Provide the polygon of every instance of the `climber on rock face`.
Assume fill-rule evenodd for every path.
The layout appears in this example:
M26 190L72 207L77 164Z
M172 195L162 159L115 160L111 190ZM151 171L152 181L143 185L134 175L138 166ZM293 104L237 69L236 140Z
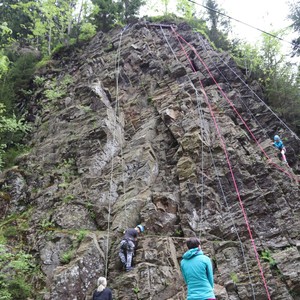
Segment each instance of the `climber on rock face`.
M280 150L280 154L278 154L279 159L283 161L283 163L287 163L286 156L285 157L286 149L283 143L278 135L275 135L274 137L274 141L273 145L278 149Z
M137 243L138 234L144 232L144 226L142 225L138 225L134 228L129 228L126 230L124 235L120 243L120 245L119 256L123 265L126 270L126 272L130 271L133 269L132 264L132 260Z

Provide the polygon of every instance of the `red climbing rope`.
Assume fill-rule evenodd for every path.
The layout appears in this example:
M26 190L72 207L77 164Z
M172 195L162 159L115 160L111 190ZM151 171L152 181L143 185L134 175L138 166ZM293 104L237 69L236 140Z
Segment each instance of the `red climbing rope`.
M242 254L247 274L248 274L249 282L251 286L253 298L255 300L255 292L253 286L252 277L250 273L248 264L247 259L245 255L245 248L239 234L233 218L231 212L230 214L230 218L235 232L238 240L240 244ZM210 154L211 159L214 167L216 177L219 184L219 187L228 212L230 212L230 209L220 178L217 169L211 148L212 147L208 146ZM204 113L201 107L198 91L188 73L187 76L193 89L195 92L197 103L197 108L200 119L200 123L199 125L203 139L203 133L201 124L201 120L204 120ZM164 36L165 40L174 56L178 62L178 59L163 29L161 27L161 30ZM203 190L204 186L203 175L203 166L202 169L202 188L201 205L201 209L200 224L202 223L203 203ZM199 230L199 237L201 240L201 230ZM202 151L202 164L203 162L203 149ZM203 148L203 142L202 145Z
M263 270L260 262L258 253L253 237L252 233L246 213L241 197L236 181L230 160L228 154L228 153L224 139L221 133L211 106L209 102L208 97L204 89L204 87L200 79L199 80L200 84L202 88L202 92L204 96L206 102L208 106L217 132L224 152L226 159L231 175L236 192L239 202L244 218L250 238L254 251L258 265L261 275L265 289L267 294L268 300L271 300ZM190 64L195 74L196 71L189 57L180 40L182 40L197 54L193 46L192 46L181 36L172 28L172 30L176 37ZM200 59L199 55L197 55Z
M222 94L223 96L238 116L243 123L255 142L265 156L268 160L268 162L272 165L277 169L284 173L291 178L300 183L300 179L290 172L287 171L279 166L278 164L274 163L262 147L249 127L246 122L236 109L234 105L230 99L228 98L226 94L222 89L203 60L199 55L194 47L189 43L172 28L173 32L175 32L181 40L182 40L192 49L195 54L199 59L211 77Z

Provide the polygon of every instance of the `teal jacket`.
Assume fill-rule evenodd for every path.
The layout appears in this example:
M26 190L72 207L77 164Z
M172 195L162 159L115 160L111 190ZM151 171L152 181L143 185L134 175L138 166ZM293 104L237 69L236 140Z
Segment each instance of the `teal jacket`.
M213 278L213 270L211 261L209 257L203 254L203 252L197 248L193 248L184 253L183 258L181 262L181 270L184 280L187 285L188 292L187 296L187 300L205 300L211 298L215 298L213 290L214 285Z
M276 141L272 144L281 151L284 147L285 148L283 143L280 139L279 141Z

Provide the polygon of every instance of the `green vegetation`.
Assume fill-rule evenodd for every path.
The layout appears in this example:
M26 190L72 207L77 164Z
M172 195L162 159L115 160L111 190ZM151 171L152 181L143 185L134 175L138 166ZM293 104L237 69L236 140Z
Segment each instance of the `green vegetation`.
M179 237L183 237L183 233L181 229L176 229L175 232L174 236Z
M23 153L28 151L28 148L23 145L23 138L31 129L24 116L26 108L25 104L31 95L30 84L30 78L34 71L34 66L36 59L34 56L29 54L21 56L18 56L11 52L6 53L10 58L10 62L7 56L5 60L0 51L0 132L0 169L4 167L7 168L13 165L16 157ZM8 68L8 65L4 65L8 62L13 63L12 67ZM19 107L22 109L16 110L15 108Z
M61 255L60 259L61 263L66 264L67 264L71 261L74 256L74 252L73 250L69 250L65 252Z
M72 77L69 75L67 75L58 83L55 81L50 82L48 85L49 85L49 89L46 89L44 93L47 98L52 101L60 98L66 95L68 85L72 83L73 81Z
M80 231L75 233L76 239L73 239L73 243L69 249L60 255L60 262L63 264L67 264L75 257L76 251L80 244L84 239L87 234L88 231L84 230L80 230ZM71 234L72 234L72 232L68 232Z
M34 84L37 86L42 86L44 84L45 80L45 79L46 78L42 77L36 75L33 80Z
M4 104L0 103L0 170L4 165L6 160L6 166L13 164L10 161L19 154L23 152L26 147L23 148L20 144L15 142L16 139L14 135L20 133L24 134L30 130L30 126L25 122L23 118L18 119L14 114L10 117L6 116L6 110ZM10 149L10 152L5 152L6 149Z
M54 223L51 221L50 221L46 218L42 220L41 225L42 228L45 229L53 228L54 227Z
M57 166L57 170L61 175L62 181L59 185L59 187L64 189L68 188L69 185L72 180L72 176L76 173L77 169L76 168L76 163L75 159L71 158L67 159L66 159L61 163Z
M2 300L17 299L24 300L32 297L34 292L34 287L32 284L32 278L41 278L41 273L32 255L23 250L24 235L27 231L29 227L28 223L28 219L31 214L31 210L30 209L21 214L15 214L8 216L5 220L0 223L0 299Z
M295 131L300 127L300 106L298 73L296 71L295 66L290 63L282 52L282 48L279 40L267 34L263 34L261 43L254 46L246 43L240 43L236 48L234 52L234 58L242 69L244 69L247 77L258 81L264 89L265 98L267 102L277 113L280 117L289 121ZM284 32L274 32L274 36L283 36Z
M77 243L78 243L82 242L85 237L86 236L88 231L84 230L80 230L77 234Z
M69 194L67 195L63 198L63 202L66 203L68 203L72 201L75 197L74 195Z
M300 31L300 16L299 12L300 2L299 0L296 0L292 2L291 0L289 3L290 9L288 17L291 21L291 26L293 29L298 35L298 37L294 38L293 42L294 46L294 51L293 55L300 55L300 35L299 37Z
M263 252L262 250L261 257L264 261L265 261L269 262L270 266L271 267L275 267L277 263L276 262L271 255L270 251L268 250L264 250Z
M237 284L239 280L238 279L238 275L237 274L232 272L231 274L230 272L230 276L233 282L233 283Z

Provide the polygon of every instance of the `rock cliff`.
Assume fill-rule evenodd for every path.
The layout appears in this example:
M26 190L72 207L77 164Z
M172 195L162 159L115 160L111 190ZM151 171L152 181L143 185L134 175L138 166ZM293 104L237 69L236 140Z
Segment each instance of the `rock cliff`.
M181 256L186 250L185 243L187 237L200 236L203 251L213 260L216 296L219 300L252 299L293 300L300 299L300 269L299 138L265 105L263 91L258 84L245 77L243 71L228 54L218 52L198 33L194 32L185 24L161 25L141 22L124 28L115 29L107 34L100 32L89 42L81 46L62 49L36 75L34 95L28 109L34 128L28 139L29 153L19 158L15 167L3 173L0 182L2 192L0 200L2 220L13 214L27 216L29 226L24 230L23 245L28 252L34 255L42 270L44 277L36 284L38 299L65 300L89 300L99 276L106 276L115 299L183 299L187 293L179 268ZM140 238L134 261L135 271L125 273L121 268L118 256L118 247L124 229L142 223L147 230ZM275 133L280 134L286 143L289 166L281 164L271 140Z

